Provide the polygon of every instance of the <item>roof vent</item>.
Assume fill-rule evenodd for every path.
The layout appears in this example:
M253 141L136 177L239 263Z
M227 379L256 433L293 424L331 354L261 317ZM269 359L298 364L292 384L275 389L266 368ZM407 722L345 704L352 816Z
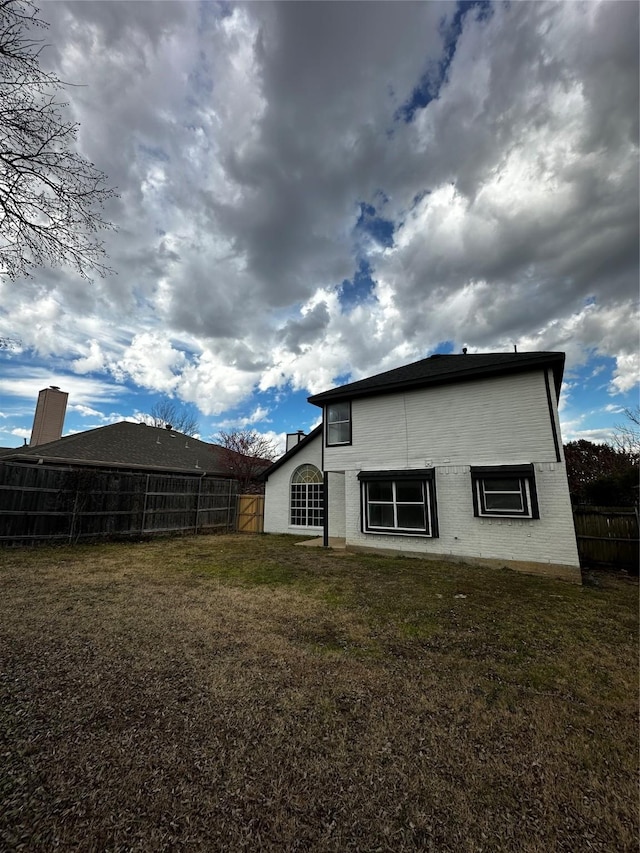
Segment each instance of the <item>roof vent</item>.
M172 428L172 424L165 424L165 429L167 430L171 430Z
M463 347L462 350L462 354L465 355L467 354L467 347Z

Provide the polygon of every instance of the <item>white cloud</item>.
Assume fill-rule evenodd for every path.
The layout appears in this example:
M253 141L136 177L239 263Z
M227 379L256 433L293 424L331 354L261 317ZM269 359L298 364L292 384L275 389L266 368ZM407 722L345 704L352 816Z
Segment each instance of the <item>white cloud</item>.
M263 422L268 420L269 408L258 406L253 412L246 417L216 421L215 427L225 430L234 429L238 429L242 430L252 426L258 423Z
M138 385L167 393L172 393L178 384L180 372L188 362L184 352L174 349L167 337L158 333L144 332L135 336L120 359L110 365L110 369L118 380L128 376Z
M11 429L9 434L25 439L30 439L31 434L31 430L24 429L20 428Z
M611 394L625 393L637 386L640 381L640 354L636 351L635 353L621 354L616 357L616 366L610 388Z
M215 415L235 406L250 394L254 386L256 375L251 371L241 369L233 365L226 364L223 356L206 349L201 355L195 357L182 371L178 392L181 399L187 402L197 402L200 409L204 414Z
M88 406L82 405L74 405L72 404L67 407L69 411L74 411L79 413L83 417L97 417L103 419L104 417L102 413Z
M584 440L599 444L611 444L614 436L614 429L607 427L603 428L585 429L576 429L562 425L562 432L563 440L565 443L575 441Z
M105 357L97 341L90 340L87 355L73 361L71 365L72 369L77 373L82 374L103 371L105 364Z
M39 391L52 385L57 386L69 394L69 398L73 400L75 405L89 405L96 402L108 402L117 399L122 395L122 387L115 384L95 379L82 378L63 374L41 368L28 367L5 371L5 375L0 376L0 393L4 396L33 402L34 413Z

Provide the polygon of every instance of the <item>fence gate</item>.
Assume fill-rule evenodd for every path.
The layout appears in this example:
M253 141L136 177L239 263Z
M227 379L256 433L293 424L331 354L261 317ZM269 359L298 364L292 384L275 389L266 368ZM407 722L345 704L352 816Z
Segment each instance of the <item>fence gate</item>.
M264 524L264 495L240 495L238 498L238 514L237 531L248 533L262 533Z

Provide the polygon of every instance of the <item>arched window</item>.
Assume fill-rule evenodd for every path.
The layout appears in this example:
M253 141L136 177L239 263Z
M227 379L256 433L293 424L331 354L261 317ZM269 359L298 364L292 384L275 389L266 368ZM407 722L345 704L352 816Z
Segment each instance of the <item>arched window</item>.
M297 468L294 472L291 479L291 509L290 513L291 525L318 527L323 525L323 479L322 474L316 466L306 463Z

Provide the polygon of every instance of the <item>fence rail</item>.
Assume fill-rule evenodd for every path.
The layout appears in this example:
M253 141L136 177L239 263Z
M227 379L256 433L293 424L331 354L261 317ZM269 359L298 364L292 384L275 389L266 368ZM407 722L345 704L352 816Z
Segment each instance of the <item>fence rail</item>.
M175 532L188 533L235 530L237 507L237 485L234 481L215 477L63 468L62 467L0 462L0 544L25 544L38 541L77 541L82 539L147 535Z
M573 508L574 523L581 566L610 566L618 568L625 568L637 574L640 557L640 546L638 514L634 508L618 508L579 506Z

